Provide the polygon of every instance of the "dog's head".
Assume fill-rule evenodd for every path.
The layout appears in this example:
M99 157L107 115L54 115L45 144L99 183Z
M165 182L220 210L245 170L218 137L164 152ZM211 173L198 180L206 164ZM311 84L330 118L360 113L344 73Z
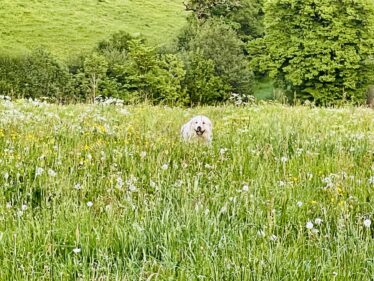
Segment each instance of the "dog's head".
M192 118L190 122L191 129L193 129L195 133L199 136L203 136L203 135L211 132L212 128L212 124L210 120L205 116L197 116L193 118Z

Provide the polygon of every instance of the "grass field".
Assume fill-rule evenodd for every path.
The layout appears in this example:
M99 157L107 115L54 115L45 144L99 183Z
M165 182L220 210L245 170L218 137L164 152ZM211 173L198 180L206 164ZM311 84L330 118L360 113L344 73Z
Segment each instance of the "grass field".
M121 107L94 105L78 105L60 106L21 101L0 101L0 280L372 280L374 275L374 261L373 224L369 225L374 216L374 150L374 111L362 108L331 109L284 106L273 104L239 108L230 106L184 109L143 106ZM196 113L204 113L214 121L214 140L211 146L180 143L179 127Z
M40 1L10 0L1 0L0 5L0 52L14 55L22 53L33 47L43 45L62 57L78 53L85 50L90 50L98 42L116 31L123 30L133 34L141 33L153 43L164 43L170 41L174 37L185 22L184 8L181 0L106 0L102 1L96 0L77 1L71 0Z

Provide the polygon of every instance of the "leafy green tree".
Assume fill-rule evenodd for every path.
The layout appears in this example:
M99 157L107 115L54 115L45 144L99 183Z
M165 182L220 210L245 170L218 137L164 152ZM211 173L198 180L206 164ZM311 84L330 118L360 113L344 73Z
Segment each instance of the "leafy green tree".
M101 55L94 52L84 60L84 70L85 74L89 77L91 97L92 101L94 101L97 95L98 86L100 81L106 76L106 72L108 67L108 64L104 56Z
M243 43L238 38L235 32L230 26L218 19L211 19L199 28L193 40L190 41L187 48L187 54L193 56L195 61L196 58L203 58L203 59L213 65L215 76L218 76L225 85L224 87L227 91L234 92L241 95L247 95L252 93L252 72L249 70L247 61L243 52ZM223 101L227 95L225 94L218 99ZM222 94L222 91L217 92Z
M188 25L182 33L179 39L181 45L189 36L191 31L190 26L201 25L205 23L208 19L214 18L223 20L227 24L231 26L237 33L240 38L244 42L263 36L263 0L190 0L185 3L186 10L192 12L190 17L188 17Z
M207 104L212 104L217 102L224 101L228 98L228 93L230 89L228 85L224 83L221 77L216 74L214 62L210 59L206 59L200 52L191 52L185 57L187 58L186 67L187 70L185 79L184 84L187 90L189 97L189 101L190 105Z
M374 35L374 2L367 0L342 0L338 1L322 0L271 0L266 2L265 9L265 28L266 34L264 38L256 40L249 45L249 52L251 56L251 66L260 71L268 71L278 84L290 94L302 99L313 99L318 104L334 104L343 100L349 100L355 102L363 100L366 87L373 81Z

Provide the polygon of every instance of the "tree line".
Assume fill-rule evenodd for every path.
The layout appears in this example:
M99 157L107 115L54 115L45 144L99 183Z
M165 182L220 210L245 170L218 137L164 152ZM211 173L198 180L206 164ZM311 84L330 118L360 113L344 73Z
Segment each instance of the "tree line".
M332 105L344 102L363 103L368 86L374 83L374 2L367 0L337 0L333 1L319 0L190 0L184 3L188 14L186 26L171 45L159 47L147 43L144 38L132 36L124 31L112 34L108 39L98 42L91 52L62 61L44 48L36 48L24 56L14 57L0 56L0 94L14 97L39 98L45 97L57 102L92 101L99 96L120 98L128 103L147 102L175 105L215 104L226 101L233 96L243 99L250 97L257 82L264 77L270 77L277 88L281 89L290 100L310 101L320 105Z

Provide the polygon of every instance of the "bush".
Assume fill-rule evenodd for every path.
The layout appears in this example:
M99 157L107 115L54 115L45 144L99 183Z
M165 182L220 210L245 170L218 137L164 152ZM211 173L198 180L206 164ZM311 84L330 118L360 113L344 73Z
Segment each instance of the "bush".
M1 85L1 90L3 94L7 94L18 97L34 98L47 97L53 100L63 101L70 98L70 87L71 77L66 66L62 63L46 50L42 48L37 48L27 55L23 57L15 58L3 58L0 69L2 74Z
M247 65L247 61L244 55L243 44L231 27L220 20L214 19L210 19L200 26L196 26L194 36L189 35L191 38L185 48L188 56L193 56L186 59L190 61L190 65L196 64L196 60L204 60L208 65L207 67L212 67L214 72L211 73L214 77L220 77L220 82L215 78L214 87L209 86L209 92L203 93L199 89L199 95L212 95L211 89L219 85L219 90L212 96L200 99L203 101L223 101L227 99L228 93L224 94L222 90L236 93L240 95L247 95L252 93L253 76ZM186 70L194 73L186 73L189 77L193 76L201 80L207 79L204 77L196 77L198 71L190 67ZM187 91L196 91L196 89L191 89L191 83L187 83ZM189 95L194 96L194 92ZM212 70L208 69L204 72Z

